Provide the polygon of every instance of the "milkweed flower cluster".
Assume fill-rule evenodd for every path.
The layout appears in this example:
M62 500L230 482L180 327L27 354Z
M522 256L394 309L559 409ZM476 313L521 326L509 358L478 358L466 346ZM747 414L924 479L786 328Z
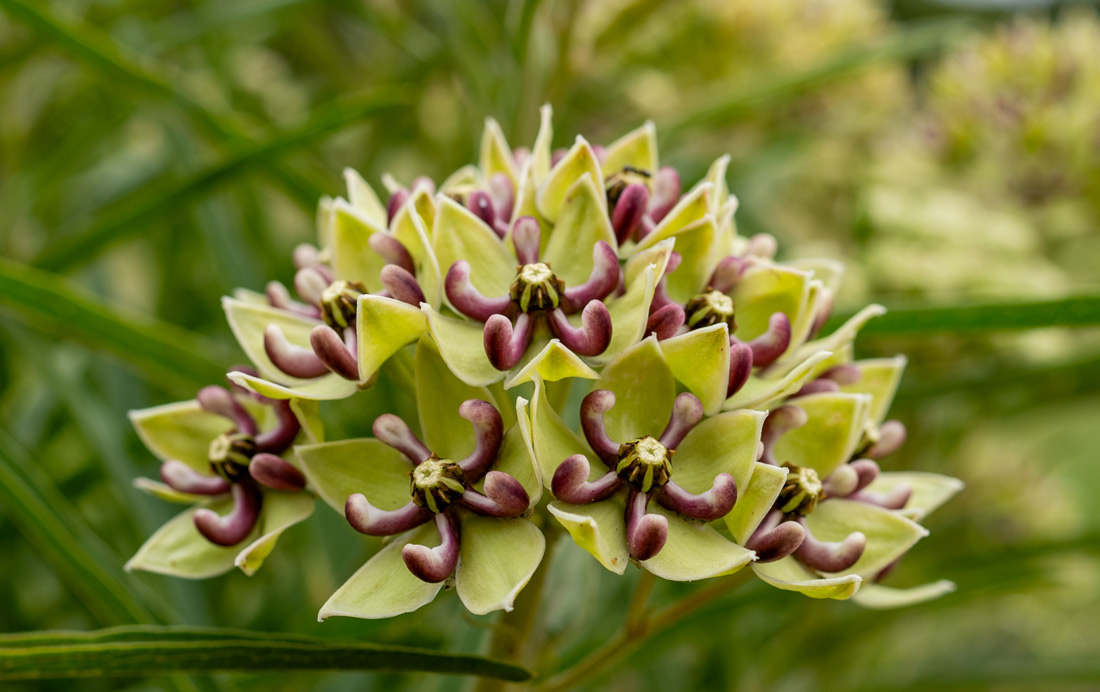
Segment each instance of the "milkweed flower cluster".
M316 498L347 518L349 539L383 543L320 609L320 616L389 617L417 609L451 586L471 613L508 610L543 561L548 537L565 532L606 569L621 576L632 565L670 581L706 580L749 567L766 583L817 598L855 598L875 608L932 598L952 588L948 581L902 591L877 584L926 532L919 522L961 487L954 479L932 474L881 470L880 463L905 442L904 426L885 418L906 359L853 360L853 342L861 326L883 310L872 305L826 336L820 335L831 309L843 268L828 260L778 262L770 236L740 237L733 221L738 202L725 186L726 156L715 161L702 181L686 189L676 169L659 165L655 129L650 123L602 147L578 137L568 150L553 150L549 107L532 148L512 149L493 120L486 124L478 166L465 167L438 185L424 177L406 186L386 177L386 202L355 171L347 171L347 198L321 200L319 244L296 249L293 289L278 283L223 299L228 323L252 365L228 371L229 387L207 386L193 400L132 413L137 433L162 463L159 480L139 479L138 487L172 501L194 504L147 540L128 567L194 578L259 567L283 530L310 517ZM416 421L388 413L373 420L370 437L330 440L319 401L374 396L380 371L415 399Z

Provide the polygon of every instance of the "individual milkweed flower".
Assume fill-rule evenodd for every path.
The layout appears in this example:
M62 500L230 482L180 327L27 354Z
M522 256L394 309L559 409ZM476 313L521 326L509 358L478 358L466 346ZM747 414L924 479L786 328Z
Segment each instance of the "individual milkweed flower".
M731 531L759 554L753 569L771 585L819 598L847 598L857 593L864 581L877 579L928 532L914 521L946 500L960 487L956 480L932 474L910 474L901 477L881 472L876 461L895 451L904 441L904 428L896 421L882 422L904 366L903 357L843 364L829 368L768 415L762 433L763 452L756 475L754 492L772 499L771 507L758 521L729 516Z
M301 427L289 403L208 386L199 391L195 400L131 412L131 420L148 449L161 459L160 483L140 478L136 486L171 501L197 504L160 528L127 564L127 569L137 569L193 578L214 576L237 566L250 575L258 569L283 530L309 517L313 509L313 496L305 491L305 477L285 458Z
M285 286L277 282L269 283L263 296L239 290L238 297L222 299L227 318L239 342L260 371L261 379L239 372L232 376L238 384L273 398L341 399L372 383L378 367L364 366L367 356L360 347L361 342L374 336L366 334L358 315L361 296L370 295L417 310L422 302L439 302L440 277L415 205L424 202L423 194L406 199L406 204L384 208L371 188L356 172L345 170L350 200L323 200L319 216L321 250L304 244L294 251L296 301Z
M731 541L710 525L740 503L738 490L749 486L764 414L751 410L724 412L705 418L702 402L690 392L676 393L676 378L655 338L650 337L609 364L581 407L583 438L570 430L549 404L543 383L538 382L532 410L533 445L542 476L558 498L548 508L579 544L610 570L621 575L631 561L660 577L682 581L702 579L736 571L754 559L753 552ZM718 372L720 384L724 387L724 373Z
M386 413L373 423L375 437L297 447L305 472L322 497L345 516L354 529L368 535L394 537L328 600L318 617L340 616L382 618L414 610L433 600L445 583L452 583L469 611L480 614L510 607L540 562L546 545L541 531L525 517L542 492L523 429L528 426L525 399L506 418L488 400L488 390L466 386L450 374L431 342L422 341L416 352L417 395L423 438L415 434L402 419Z

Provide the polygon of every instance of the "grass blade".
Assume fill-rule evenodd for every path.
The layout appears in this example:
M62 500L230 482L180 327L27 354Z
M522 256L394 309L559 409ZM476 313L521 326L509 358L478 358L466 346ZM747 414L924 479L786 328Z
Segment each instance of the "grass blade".
M217 382L224 376L225 364L207 355L218 353L205 340L176 326L151 319L125 315L80 290L68 287L64 278L0 258L0 306L6 306L63 338L112 352L132 364L179 383L189 385Z
M531 674L520 666L477 656L441 653L429 650L309 637L202 628L124 627L85 633L63 632L39 632L0 636L0 680L53 678L153 676L185 671L197 673L344 670L412 671L483 676L512 681L525 681Z
M382 89L319 107L308 122L299 127L279 133L265 142L249 144L157 195L138 199L136 204L80 234L59 239L35 260L35 265L54 271L69 269L94 257L111 245L143 229L148 230L154 218L184 205L242 171L273 160L282 154L357 121L361 121L383 111L411 103L407 92L395 89Z
M900 335L939 332L967 332L1005 330L1018 330L1051 327L1079 327L1100 325L1100 295L1083 295L1066 298L1040 301L978 303L966 305L895 307L886 314L871 321L861 329L860 335ZM825 330L831 330L839 326L851 314L837 314L830 319Z

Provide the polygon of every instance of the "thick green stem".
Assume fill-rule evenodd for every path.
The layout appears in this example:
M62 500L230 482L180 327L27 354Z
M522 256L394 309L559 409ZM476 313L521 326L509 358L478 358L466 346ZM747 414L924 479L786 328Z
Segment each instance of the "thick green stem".
M711 602L748 582L753 573L746 569L733 575L719 579L670 606L651 618L644 616L639 617L629 616L621 635L572 667L551 678L544 684L536 688L538 692L564 692L575 689L594 678L635 649ZM640 591L646 599L652 586L643 580L638 586L631 604L638 602Z

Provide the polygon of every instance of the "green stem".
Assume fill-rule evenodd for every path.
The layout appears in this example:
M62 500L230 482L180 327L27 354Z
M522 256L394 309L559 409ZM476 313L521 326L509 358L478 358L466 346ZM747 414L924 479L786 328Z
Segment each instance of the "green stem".
M538 692L564 692L575 689L596 677L633 650L718 598L734 590L751 580L752 571L745 569L736 574L717 580L665 609L652 618L643 616L632 622L633 618L629 618L620 636L572 667L551 678L544 684L536 688ZM648 598L648 592L653 586L641 580L632 600L632 606L637 602Z

